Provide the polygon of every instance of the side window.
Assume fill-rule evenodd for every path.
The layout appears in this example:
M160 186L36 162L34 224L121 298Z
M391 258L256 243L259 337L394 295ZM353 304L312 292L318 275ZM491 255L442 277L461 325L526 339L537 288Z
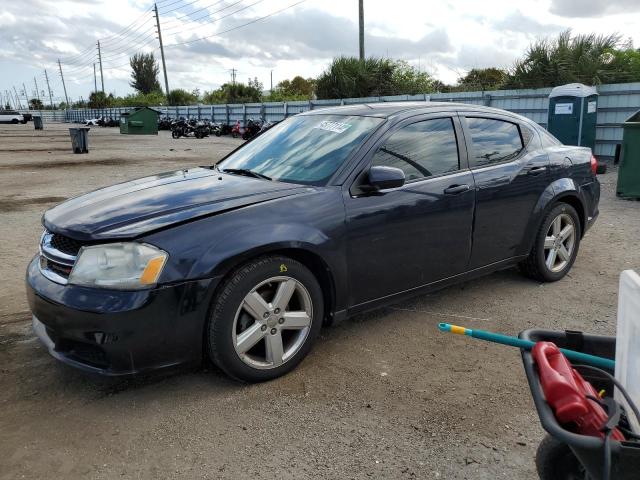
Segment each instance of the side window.
M508 161L518 156L523 149L523 144L519 129L517 125L510 122L494 119L466 117L466 122L471 135L472 145L472 151L470 156L471 166L482 166L501 162Z
M407 182L459 170L459 159L455 132L451 117L417 122L404 127L392 134L373 156L372 165L396 167L404 171Z
M542 129L538 130L542 144L544 148L556 146L561 145L561 143L552 135L547 131Z

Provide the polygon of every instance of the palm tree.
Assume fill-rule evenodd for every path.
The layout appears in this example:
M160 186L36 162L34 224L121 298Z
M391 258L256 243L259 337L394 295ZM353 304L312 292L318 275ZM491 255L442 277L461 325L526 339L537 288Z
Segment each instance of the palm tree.
M545 39L539 40L530 45L524 57L516 62L510 71L510 78L506 85L510 88L535 88L560 85L575 82L590 84L599 84L611 81L619 73L615 53L620 48L621 37L617 34L606 35L584 34L572 36L570 30L566 30L553 40Z

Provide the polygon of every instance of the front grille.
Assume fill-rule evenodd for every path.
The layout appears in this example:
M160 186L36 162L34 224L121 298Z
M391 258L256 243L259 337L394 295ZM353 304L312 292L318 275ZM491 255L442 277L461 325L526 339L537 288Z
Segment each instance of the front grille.
M71 272L72 267L57 263L47 259L43 267L67 279Z
M62 235L57 234L53 234L50 241L50 245L54 248L68 255L77 256L81 247L83 246L81 242Z
M81 242L62 235L52 233L45 231L42 236L40 248L40 270L44 276L57 283L62 284L66 284L79 252L82 246Z

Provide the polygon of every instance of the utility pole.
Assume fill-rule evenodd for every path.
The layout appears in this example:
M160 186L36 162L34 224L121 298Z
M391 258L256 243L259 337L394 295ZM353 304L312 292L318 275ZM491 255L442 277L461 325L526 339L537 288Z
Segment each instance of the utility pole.
M235 85L236 77L237 70L234 68L232 68L231 71L232 84Z
M17 108L22 108L22 105L19 97L15 86L13 86L14 91L16 100Z
M154 2L154 8L157 27L158 38L159 42L162 62L163 66L165 85L166 94L168 97L169 93L168 79L167 72L165 58L162 39L161 32L159 16L157 5Z
M359 57L361 61L365 59L364 38L364 15L363 0L359 0Z
M69 107L69 102L67 94L66 87L65 83L61 66L60 60L58 58L58 61L59 69L63 86L64 93L65 95L65 99L67 106L68 109Z
M97 82L96 69L96 65L94 61L93 65L94 79L94 91L97 92Z
M28 109L30 108L29 103L29 101L25 84L23 81L23 88L26 104Z
M36 91L36 96L39 101L40 101L40 95L37 83L36 77L34 75L34 83Z
M97 44L99 60L100 71L101 77L101 81L102 91L104 94L104 84L103 71L101 55L101 52L100 43L98 39Z
M273 70L271 70L270 73L270 93L273 93Z
M54 109L53 104L52 96L52 92L50 88L47 72L45 68L45 77L50 100L50 105L52 110Z

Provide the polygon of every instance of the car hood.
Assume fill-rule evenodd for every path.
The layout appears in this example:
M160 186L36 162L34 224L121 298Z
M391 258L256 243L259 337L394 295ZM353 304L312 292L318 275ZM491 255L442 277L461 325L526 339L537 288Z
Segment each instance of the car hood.
M104 239L131 238L175 224L287 196L296 195L312 188L302 186L227 174L207 168L196 168L160 174L112 186L73 198L47 211L42 219L45 229L82 241L88 241Z

